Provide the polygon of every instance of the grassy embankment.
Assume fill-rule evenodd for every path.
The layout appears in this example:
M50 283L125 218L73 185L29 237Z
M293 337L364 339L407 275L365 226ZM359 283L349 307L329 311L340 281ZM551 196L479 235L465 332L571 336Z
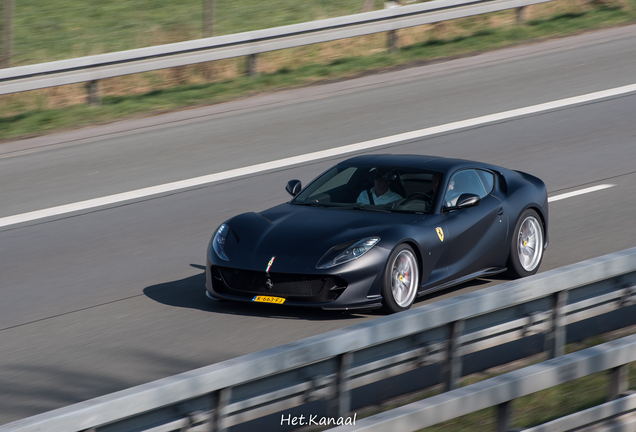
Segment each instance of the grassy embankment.
M557 0L529 7L527 23L516 25L514 11L505 11L437 24L404 29L399 32L401 50L391 55L386 51L386 34L380 34L267 53L259 57L259 77L242 77L246 59L233 59L108 79L101 82L103 99L100 107L86 107L84 85L80 84L0 96L0 141L86 125L216 103L269 91L305 85L328 80L352 77L367 72L477 52L545 38L564 36L587 30L629 23L636 20L636 2L632 0ZM15 34L13 65L29 64L193 39L201 36L201 0L185 0L178 6L163 7L155 0L138 0L134 2L101 1L100 6L89 9L80 0L68 0L52 3L41 0L17 2L14 22ZM281 0L246 1L237 6L218 0L215 34L224 34L359 12L363 0L319 0L303 3ZM263 14L262 10L277 10L275 14ZM383 3L376 0L376 10Z

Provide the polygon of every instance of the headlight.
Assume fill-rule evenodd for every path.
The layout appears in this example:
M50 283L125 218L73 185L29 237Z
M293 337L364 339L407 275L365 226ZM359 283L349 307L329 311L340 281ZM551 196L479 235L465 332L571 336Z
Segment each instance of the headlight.
M225 253L224 250L226 238L229 228L226 224L222 224L217 230L214 236L212 243L213 248L217 256L222 260L229 261L229 259Z
M370 250L380 239L379 237L369 237L361 240L352 245L333 259L326 263L317 265L317 269L326 269L351 261L360 257Z

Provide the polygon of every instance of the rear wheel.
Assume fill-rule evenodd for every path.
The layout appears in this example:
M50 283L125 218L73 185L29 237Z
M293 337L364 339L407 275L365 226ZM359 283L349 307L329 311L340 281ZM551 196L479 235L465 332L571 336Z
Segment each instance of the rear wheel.
M528 209L522 213L517 222L513 233L508 261L508 269L513 277L524 277L532 275L536 273L542 261L544 245L544 234L543 225L539 216L534 210Z
M401 244L393 250L387 261L384 274L382 293L384 304L384 310L389 313L399 312L410 308L417 294L419 283L419 269L417 259L413 250L408 244Z

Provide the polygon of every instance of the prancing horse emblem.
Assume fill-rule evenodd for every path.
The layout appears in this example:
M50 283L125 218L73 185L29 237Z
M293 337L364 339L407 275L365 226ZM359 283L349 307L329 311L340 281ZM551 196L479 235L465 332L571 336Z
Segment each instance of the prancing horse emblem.
M437 227L436 230L437 233L440 240L441 241L443 242L444 240L444 233L441 227Z

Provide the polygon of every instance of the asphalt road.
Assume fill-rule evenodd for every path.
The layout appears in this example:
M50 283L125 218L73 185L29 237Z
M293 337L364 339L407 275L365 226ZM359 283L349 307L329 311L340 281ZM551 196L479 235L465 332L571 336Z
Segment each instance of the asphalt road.
M243 211L258 211L287 200L284 184L294 177L306 182L335 162L339 157L141 200L0 229L0 424L145 382L367 320L379 316L212 302L204 298L202 262L210 233L227 218ZM636 28L632 26L488 53L473 57L285 92L215 106L0 145L0 217L7 216L334 147L634 83L636 67ZM373 152L437 155L481 160L532 173L544 179L552 196L602 183L615 184L612 188L551 203L550 243L541 272L633 246L636 203L636 95L627 95L390 146ZM477 281L423 300L417 304L489 286L499 281Z

